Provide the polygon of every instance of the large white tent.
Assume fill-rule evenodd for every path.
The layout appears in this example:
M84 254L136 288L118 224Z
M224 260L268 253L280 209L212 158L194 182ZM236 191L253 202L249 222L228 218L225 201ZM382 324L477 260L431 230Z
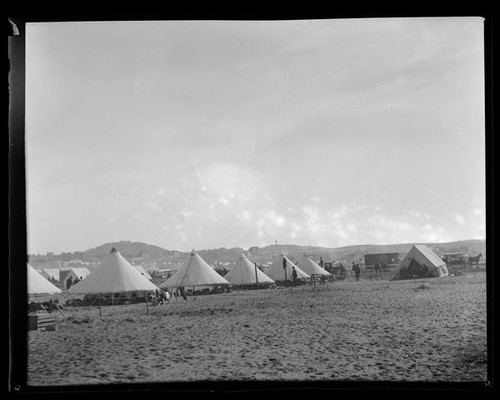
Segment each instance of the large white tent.
M392 280L428 277L440 277L448 275L448 270L445 262L425 245L414 245L400 263L398 268Z
M231 269L224 277L225 279L233 285L268 285L274 283L274 281L266 275L258 268L243 254L242 254L235 265Z
M168 279L160 285L160 288L168 288L193 287L215 285L229 285L230 283L221 276L200 257L198 253L193 250L191 253L189 258L185 264L181 267Z
M49 294L60 293L61 290L50 282L38 272L28 263L27 266L27 289L28 295L44 295Z
M286 255L282 254L281 256L274 256L273 261L271 265L265 273L269 277L275 281L292 281L292 268L295 268L297 275L297 279L305 279L309 278L309 275L303 271L290 260ZM286 261L286 268L283 267L283 259L287 260Z
M70 288L68 292L75 294L90 294L113 293L142 292L149 292L157 290L157 286L152 283L145 277L124 258L117 249L113 247L110 252L99 266L80 282Z
M305 254L304 254L297 263L297 267L299 265L301 270L309 275L330 275L330 273L328 272L309 257Z

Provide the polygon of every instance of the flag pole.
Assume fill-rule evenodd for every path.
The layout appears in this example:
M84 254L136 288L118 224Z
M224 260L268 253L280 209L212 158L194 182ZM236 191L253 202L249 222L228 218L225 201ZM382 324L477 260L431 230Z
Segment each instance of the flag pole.
M287 266L287 262L285 257L283 254L283 267L284 271L285 281L287 281L287 274L286 270Z

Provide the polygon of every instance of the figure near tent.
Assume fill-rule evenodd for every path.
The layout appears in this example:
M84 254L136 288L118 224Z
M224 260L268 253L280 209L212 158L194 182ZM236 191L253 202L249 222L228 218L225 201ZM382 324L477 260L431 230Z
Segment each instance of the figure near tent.
M353 261L352 264L352 270L355 274L355 277L356 281L360 281L360 273L361 271L358 264L355 264Z
M295 268L296 267L292 267L292 275L293 285L296 286L297 284L297 272Z

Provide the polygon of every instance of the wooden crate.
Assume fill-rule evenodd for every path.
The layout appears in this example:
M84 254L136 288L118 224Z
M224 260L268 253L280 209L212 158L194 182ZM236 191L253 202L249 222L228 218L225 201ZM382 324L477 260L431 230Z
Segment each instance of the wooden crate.
M55 315L47 314L32 314L28 316L28 330L35 330L56 331L56 319Z

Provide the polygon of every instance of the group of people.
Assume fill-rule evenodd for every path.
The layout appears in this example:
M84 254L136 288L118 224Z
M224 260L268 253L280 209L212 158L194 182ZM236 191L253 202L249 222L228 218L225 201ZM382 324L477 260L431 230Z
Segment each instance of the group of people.
M80 278L77 277L73 280L71 276L70 276L66 282L66 289L68 290L73 286L75 285L82 280L81 276Z
M346 269L342 263L338 263L340 264L336 267L332 267L330 271L327 272L333 273L337 273L342 280L345 279L346 273ZM353 261L351 270L355 275L356 282L360 280L361 270L361 269L358 264ZM324 262L322 258L323 257L320 257L319 264L323 269Z
M175 289L169 290L164 290L160 288L157 288L154 293L150 295L149 300L153 302L154 305L162 305L169 302L171 298L178 299L176 298L181 298L186 301L188 300L186 292L184 287L180 287Z
M341 280L345 279L345 278L347 271L343 264L339 263L340 264L336 267L331 266L331 268L325 268L326 270L332 274L338 274L338 276ZM355 263L353 260L351 270L355 275L356 282L360 280L361 270L358 263ZM323 267L324 263L322 257L320 257L319 264L323 269Z
M171 296L169 292L161 289L157 288L154 293L154 295L150 295L150 300L152 301L154 305L158 305L158 304L162 305L170 301Z

